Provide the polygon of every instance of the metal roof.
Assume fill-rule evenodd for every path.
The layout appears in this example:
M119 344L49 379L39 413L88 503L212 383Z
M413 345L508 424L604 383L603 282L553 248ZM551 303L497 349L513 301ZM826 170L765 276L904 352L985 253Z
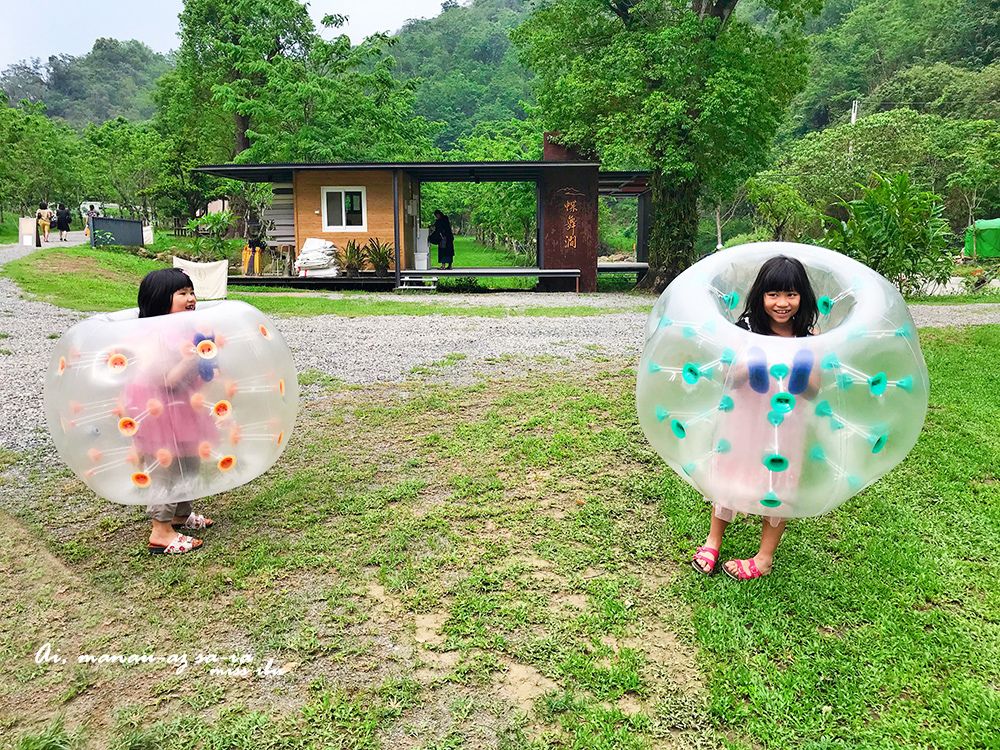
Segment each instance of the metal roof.
M299 163L207 165L195 168L193 172L250 182L291 183L295 171L401 170L422 182L538 182L543 174L581 167L599 169L600 163L594 162L539 161L505 161L501 162L389 162L367 163ZM634 195L646 191L648 172L608 172L599 174L599 191L601 195Z

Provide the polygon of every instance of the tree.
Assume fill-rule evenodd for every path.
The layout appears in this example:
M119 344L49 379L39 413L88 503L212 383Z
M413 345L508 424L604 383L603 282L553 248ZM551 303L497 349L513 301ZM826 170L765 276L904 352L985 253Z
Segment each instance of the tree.
M0 108L0 184L0 204L17 207L24 212L40 201L73 203L82 198L80 175L83 150L78 137L71 129L46 117L44 104L23 101L17 108Z
M792 241L800 239L809 228L820 224L820 214L802 198L793 186L786 181L767 179L770 175L762 175L747 181L747 200L754 208L757 214L771 232L771 239L775 241Z
M1000 133L997 121L974 120L949 123L948 131L951 137L945 148L948 167L947 185L958 206L965 211L955 209L950 212L953 227L958 230L972 224L978 218L983 218L979 212L985 207L1000 208Z
M846 123L811 134L788 145L780 154L770 169L758 175L758 182L794 189L805 203L826 211L842 201L856 198L872 173L887 174L907 174L911 182L923 189L947 196L946 214L956 232L966 226L970 215L982 208L1000 208L997 178L999 143L997 121L947 119L931 114L920 114L910 109L896 109L861 118L854 124Z
M210 201L224 194L221 179L190 172L199 165L225 163L232 159L233 137L231 116L220 106L212 102L210 91L202 79L186 77L178 68L158 79L154 97L157 107L153 124L163 143L163 152L161 170L154 192L165 209L172 215L192 218L205 209Z
M288 78L287 67L301 67L317 37L306 6L294 0L186 0L180 19L179 68L184 79L203 81L211 90L193 86L190 91L202 97L210 93L211 103L219 105L232 116L233 157L252 146L247 132L252 128L251 109L270 88L271 81L279 71L284 78Z
M469 135L478 122L503 121L511 118L524 119L525 113L519 102L532 100L527 74L518 63L516 53L509 41L509 33L528 16L525 0L476 0L467 4L449 3L436 18L408 20L396 37L393 55L398 62L393 74L401 80L419 79L415 111L429 120L446 123L437 135L436 144L443 149L455 148L459 138Z
M150 124L133 124L121 117L98 126L90 125L85 132L84 138L88 146L88 157L91 179L89 192L91 197L109 197L131 213L138 212L143 218L152 219L154 214L153 206L166 152L164 143Z
M309 57L300 63L276 65L262 95L246 103L245 110L254 124L248 132L252 145L237 157L241 161L413 161L433 159L440 154L432 142L438 125L414 114L414 81L400 82L392 76L393 58L385 54L392 40L383 34L376 34L353 47L348 36L342 35L330 42L317 38L311 44ZM340 25L341 17L327 18L332 25Z
M519 245L527 251L533 244L537 207L537 201L534 183L500 182L465 186L471 192L470 221L483 232L483 238L492 244ZM473 161L538 161L542 155L542 134L540 123L533 117L526 120L512 119L505 121L479 123L470 135L459 140L459 149L450 153L455 159Z
M40 60L22 61L9 66L0 75L0 85L12 103L23 99L45 102L48 116L62 118L79 129L90 123L98 124L117 117L133 120L149 119L153 114L154 108L151 95L155 80L169 70L171 65L167 57L153 51L143 43L134 40L122 41L106 38L96 40L91 51L81 56L62 55L52 56L43 64Z
M717 198L729 195L766 164L772 138L794 93L805 84L805 49L797 30L805 12L819 9L818 0L776 0L770 4L777 12L778 31L768 33L733 16L737 0L555 0L534 13L511 37L520 50L522 61L535 72L539 105L548 128L562 132L561 140L612 168L647 168L651 170L651 228L648 282L660 289L695 259L699 197L707 190Z

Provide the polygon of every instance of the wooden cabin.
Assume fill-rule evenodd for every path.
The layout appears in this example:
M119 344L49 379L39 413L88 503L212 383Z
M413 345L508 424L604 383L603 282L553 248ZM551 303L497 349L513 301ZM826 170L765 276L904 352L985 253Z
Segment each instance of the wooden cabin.
M232 179L271 183L275 199L265 218L274 223L272 241L300 249L307 238L323 238L342 249L351 238L364 245L372 238L391 243L397 251L397 270L413 269L420 217L420 187L423 182L535 182L538 198L538 269L579 269L579 291L596 291L598 195L639 196L640 227L644 226L644 205L648 205L648 175L644 172L601 172L599 163L563 160L558 155L539 162L444 162L247 164L207 165L194 171ZM567 279L549 279L544 282L552 289L567 287ZM640 230L640 253L644 241Z

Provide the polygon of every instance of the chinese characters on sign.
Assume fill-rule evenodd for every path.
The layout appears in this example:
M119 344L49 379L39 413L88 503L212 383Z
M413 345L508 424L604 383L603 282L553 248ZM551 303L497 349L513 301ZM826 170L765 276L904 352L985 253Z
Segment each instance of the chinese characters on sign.
M565 188L557 193L566 196L562 206L564 214L564 241L563 246L567 249L575 249L577 246L577 224L579 209L579 198L584 194L570 188Z

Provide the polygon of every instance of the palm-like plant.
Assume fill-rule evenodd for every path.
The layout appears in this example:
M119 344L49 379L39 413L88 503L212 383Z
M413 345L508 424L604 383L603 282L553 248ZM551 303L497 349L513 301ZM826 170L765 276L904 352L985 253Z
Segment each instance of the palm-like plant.
M392 243L385 242L381 242L378 238L372 237L369 241L366 251L368 261L374 269L377 276L386 276L393 260L394 250Z
M361 267L366 263L367 259L366 247L359 244L355 239L350 239L339 253L338 258L339 263L344 269L346 276L355 276Z

